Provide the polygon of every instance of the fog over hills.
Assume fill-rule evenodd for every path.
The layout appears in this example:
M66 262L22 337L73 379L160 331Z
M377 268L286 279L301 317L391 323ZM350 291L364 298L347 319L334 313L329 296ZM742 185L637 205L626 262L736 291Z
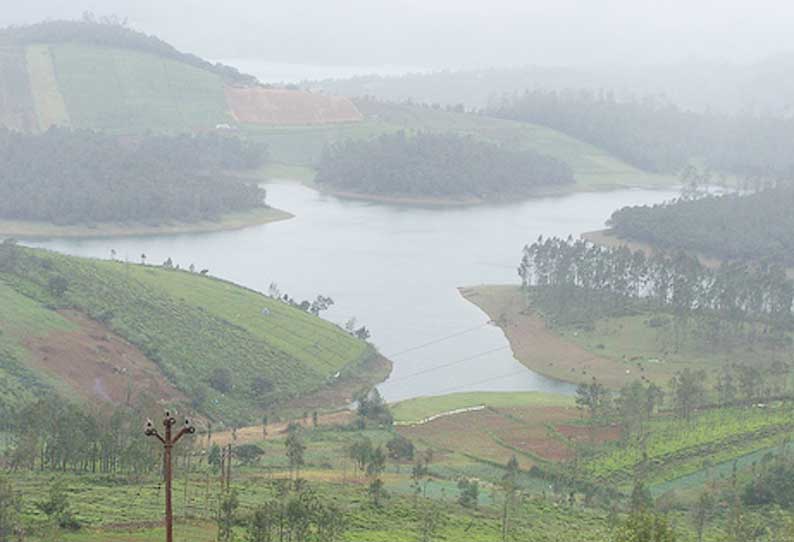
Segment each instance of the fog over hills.
M569 0L543 4L505 0L484 3L472 0L420 2L416 0L352 0L329 2L302 0L286 3L233 0L226 2L175 0L163 3L152 0L34 0L0 12L0 25L31 23L47 18L78 17L85 11L128 17L134 26L156 34L179 47L212 58L257 58L271 61L312 64L361 65L392 64L446 68L530 65L586 66L595 64L630 65L669 63L691 58L748 62L794 48L794 35L789 31L794 9L791 3L767 0L749 3L738 0L715 2L608 0L597 2Z

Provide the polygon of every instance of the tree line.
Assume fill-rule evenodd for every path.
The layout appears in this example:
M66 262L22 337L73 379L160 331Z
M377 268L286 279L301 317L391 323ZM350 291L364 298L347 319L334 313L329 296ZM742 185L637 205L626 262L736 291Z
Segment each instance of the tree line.
M559 160L527 150L513 150L467 137L451 134L418 133L410 134L401 131L366 141L348 141L327 147L320 160L316 182L331 186L335 189L370 194L443 197L448 196L482 198L528 194L541 187L566 185L575 182L570 167Z
M646 242L665 249L676 248L690 249L726 259L775 261L789 266L794 265L794 212L794 187L783 184L750 195L732 194L717 196L711 195L695 199L680 198L667 203L650 206L634 206L622 208L613 214L608 224L619 237Z
M631 164L647 171L667 173L678 172L694 159L698 159L714 170L740 175L775 175L788 174L794 170L794 118L690 112L660 99L617 100L611 92L528 90L522 94L506 95L486 112L491 116L540 124L560 131L605 149Z
M681 251L673 253L657 252L650 256L641 251L632 251L626 247L606 248L581 239L542 238L525 247L518 271L530 298L540 305L551 320L570 323L591 321L602 317L630 314L639 310L656 310L663 314L654 318L653 326L672 326L676 347L680 346L688 331L693 331L713 345L727 345L733 341L759 342L764 341L788 346L790 339L788 335L793 323L794 284L787 278L785 268L778 264L729 262L715 269L706 268L696 258Z
M44 221L60 224L137 221L148 222L167 220L193 221L217 218L224 213L263 207L265 192L254 184L234 176L231 171L257 168L267 159L267 148L253 143L215 134L188 136L149 135L138 138L123 138L86 130L54 128L40 135L24 134L0 128L0 217L4 219Z
M133 50L151 54L184 63L220 75L228 82L247 85L258 84L257 77L239 72L236 68L219 63L211 63L195 55L181 52L171 45L153 35L148 35L128 27L127 21L114 16L98 17L87 11L80 20L52 20L30 25L12 26L0 30L0 45L23 45L39 43L76 43L93 46L108 47Z

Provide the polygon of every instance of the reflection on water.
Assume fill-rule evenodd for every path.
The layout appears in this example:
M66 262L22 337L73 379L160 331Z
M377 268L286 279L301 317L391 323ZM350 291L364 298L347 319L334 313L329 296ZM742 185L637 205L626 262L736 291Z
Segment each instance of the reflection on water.
M296 214L295 219L236 231L117 239L55 240L30 244L82 256L108 258L113 248L119 258L137 262L144 252L149 262L161 262L170 257L176 263L210 269L211 274L266 292L271 281L298 300L319 294L330 295L337 303L325 317L341 324L352 316L372 330L372 341L395 362L394 373L380 388L389 401L419 396L471 390L541 390L570 392L573 387L544 378L523 367L513 358L502 331L486 322L488 317L458 294L458 286L518 282L516 271L522 246L542 235L574 235L600 228L614 210L624 205L661 202L674 196L672 192L628 190L536 199L511 204L429 209L340 200L292 183L277 183L267 186L269 204Z

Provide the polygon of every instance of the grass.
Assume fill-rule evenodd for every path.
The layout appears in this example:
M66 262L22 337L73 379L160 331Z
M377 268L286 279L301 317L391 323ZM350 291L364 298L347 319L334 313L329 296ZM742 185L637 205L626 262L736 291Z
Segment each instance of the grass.
M138 133L150 130L175 132L214 128L217 124L230 122L223 90L223 82L220 76L179 62L135 51L95 47L77 44L52 44L50 48L60 91L63 96L73 126L125 133Z
M52 57L49 46L45 45L33 45L26 48L26 58L31 90L35 107L39 131L45 131L54 125L61 126L69 126L69 117L63 97L60 92L55 74Z
M573 398L555 394L539 392L466 392L433 397L421 397L400 402L391 408L396 422L414 423L432 416L460 409L475 407L483 405L494 408L519 408L553 406L574 406Z
M48 306L76 308L99 321L137 347L158 366L167 380L193 399L198 410L217 419L240 422L255 421L263 409L324 387L330 375L354 369L373 355L370 347L327 322L250 290L219 280L184 271L68 257L40 250L20 249L21 255L12 272L0 273L0 278L16 293ZM230 369L234 388L226 394L209 387L211 374L218 368ZM57 297L47 288L52 277L64 277L69 287L63 297ZM6 316L9 321L25 319L25 310L36 306L33 302L23 305L18 301ZM272 384L272 391L264 394L251 392L251 385L259 377ZM41 312L31 316L43 324L48 321ZM271 310L268 316L261 314L264 308Z
M288 219L295 216L285 211L268 207L224 214L218 221L203 220L196 222L185 222L171 221L158 224L134 223L101 223L66 226L43 222L12 220L0 220L0 236L27 239L59 237L78 237L82 238L95 237L114 237L187 233L198 233L239 229Z

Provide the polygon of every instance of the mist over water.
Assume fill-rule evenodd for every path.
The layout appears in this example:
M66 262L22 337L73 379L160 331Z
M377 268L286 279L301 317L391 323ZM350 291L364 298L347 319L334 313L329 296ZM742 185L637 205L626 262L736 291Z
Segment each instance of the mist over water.
M116 239L87 239L36 241L29 244L81 256L109 258L111 249L117 250L118 258L136 262L144 252L149 262L158 264L169 258L183 267L209 268L211 274L265 292L272 281L296 300L314 298L317 294L330 295L338 303L324 316L340 325L353 316L372 331L372 342L394 362L394 372L380 388L389 401L468 390L538 390L572 393L573 386L549 380L525 368L514 359L502 331L489 323L486 315L460 295L457 288L482 284L518 284L516 271L522 246L542 235L575 236L601 227L614 210L626 205L658 203L677 195L671 191L625 190L534 199L510 204L469 207L427 208L396 206L338 199L293 183L283 182L267 185L269 205L295 213L294 219L238 231ZM453 340L439 340L454 334Z

